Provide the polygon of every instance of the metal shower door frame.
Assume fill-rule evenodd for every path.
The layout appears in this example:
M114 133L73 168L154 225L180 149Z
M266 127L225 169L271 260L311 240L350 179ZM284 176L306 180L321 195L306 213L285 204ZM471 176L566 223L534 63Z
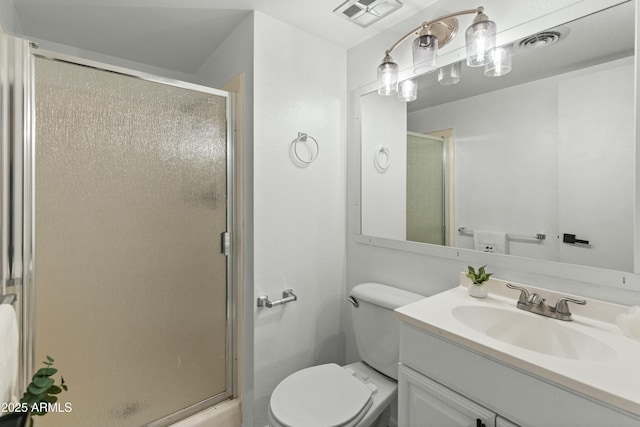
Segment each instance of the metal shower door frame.
M226 99L226 205L226 236L221 236L221 249L226 255L226 391L220 394L195 403L187 408L146 425L150 427L159 427L168 425L236 395L237 386L235 361L237 357L234 327L237 317L235 300L237 287L235 270L236 252L234 247L225 245L233 240L236 230L234 221L236 202L234 188L234 169L233 94L225 91L190 83L40 49L34 43L0 34L0 60L13 59L9 65L0 65L0 116L2 120L0 162L2 169L0 176L0 200L2 210L0 214L1 292L9 291L19 294L17 306L21 330L20 367L18 385L20 394L31 381L35 364L35 288L37 284L35 273L35 149L36 145L35 124L35 58L38 57L114 73L147 81L222 97Z

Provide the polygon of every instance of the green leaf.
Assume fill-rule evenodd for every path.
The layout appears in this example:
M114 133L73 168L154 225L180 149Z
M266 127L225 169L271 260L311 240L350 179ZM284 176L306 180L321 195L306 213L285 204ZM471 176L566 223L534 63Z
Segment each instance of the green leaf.
M48 377L37 377L33 379L32 384L39 388L43 388L46 389L50 387L54 384L54 380Z
M34 379L39 376L41 377L45 376L48 377L53 375L57 373L59 371L55 368L48 367L46 368L40 368L33 377Z
M48 361L48 362L53 363L55 360L49 356L47 355L46 357Z
M40 395L46 392L46 390L50 387L38 387L32 383L28 386L28 391L34 395Z
M54 385L47 390L47 393L52 394L60 394L62 391L63 390L59 387Z
M33 395L27 392L23 396L20 400L20 403L26 404L30 407L32 404L36 402L36 396Z
M465 275L470 279L471 279L474 284L480 285L489 279L493 273L486 273L485 269L487 265L482 265L484 266L479 267L477 273L472 266L468 266L468 271L470 272Z
M56 403L58 400L57 396L50 395L52 396L45 396L42 400L45 402L52 403Z

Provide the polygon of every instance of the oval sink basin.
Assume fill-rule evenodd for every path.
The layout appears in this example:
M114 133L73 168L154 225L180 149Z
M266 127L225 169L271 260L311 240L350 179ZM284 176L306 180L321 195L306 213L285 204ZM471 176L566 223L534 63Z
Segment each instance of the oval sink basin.
M569 327L562 321L518 310L508 310L495 307L481 306L458 306L451 309L454 317L467 326L487 336L520 348L561 358L586 361L601 361L613 359L617 356L614 349L598 339Z

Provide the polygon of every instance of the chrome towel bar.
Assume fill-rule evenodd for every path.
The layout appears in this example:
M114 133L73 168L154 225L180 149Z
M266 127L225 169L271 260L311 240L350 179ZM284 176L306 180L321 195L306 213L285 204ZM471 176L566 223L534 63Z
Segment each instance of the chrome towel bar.
M280 305L291 302L297 300L297 295L293 294L292 289L284 290L282 295L283 297L282 299L274 301L270 301L267 296L260 296L257 300L257 306L260 307L266 306L268 308L275 306Z
M535 236L531 235L516 234L512 233L507 233L506 238L512 240L534 240L541 241L546 239L546 234L542 233L537 233ZM461 234L472 235L475 231L466 227L459 227L457 231Z
M0 304L12 304L16 301L17 297L17 295L15 294L8 294L4 295L0 295Z

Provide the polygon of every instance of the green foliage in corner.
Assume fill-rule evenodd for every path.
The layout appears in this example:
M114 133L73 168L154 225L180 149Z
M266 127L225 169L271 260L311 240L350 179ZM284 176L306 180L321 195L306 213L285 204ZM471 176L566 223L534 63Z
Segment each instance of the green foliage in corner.
M474 267L468 265L468 272L465 276L472 280L473 283L477 285L481 285L491 277L494 273L485 273L486 264L478 269L478 272L475 271Z
M40 369L35 373L29 386L20 400L20 403L29 408L32 416L44 416L47 412L48 404L55 404L58 400L57 395L64 391L69 390L62 376L60 376L60 385L55 385L55 380L51 377L58 372L53 366L54 359L46 355L47 360L42 363L46 366ZM31 425L33 425L33 419L31 419Z

